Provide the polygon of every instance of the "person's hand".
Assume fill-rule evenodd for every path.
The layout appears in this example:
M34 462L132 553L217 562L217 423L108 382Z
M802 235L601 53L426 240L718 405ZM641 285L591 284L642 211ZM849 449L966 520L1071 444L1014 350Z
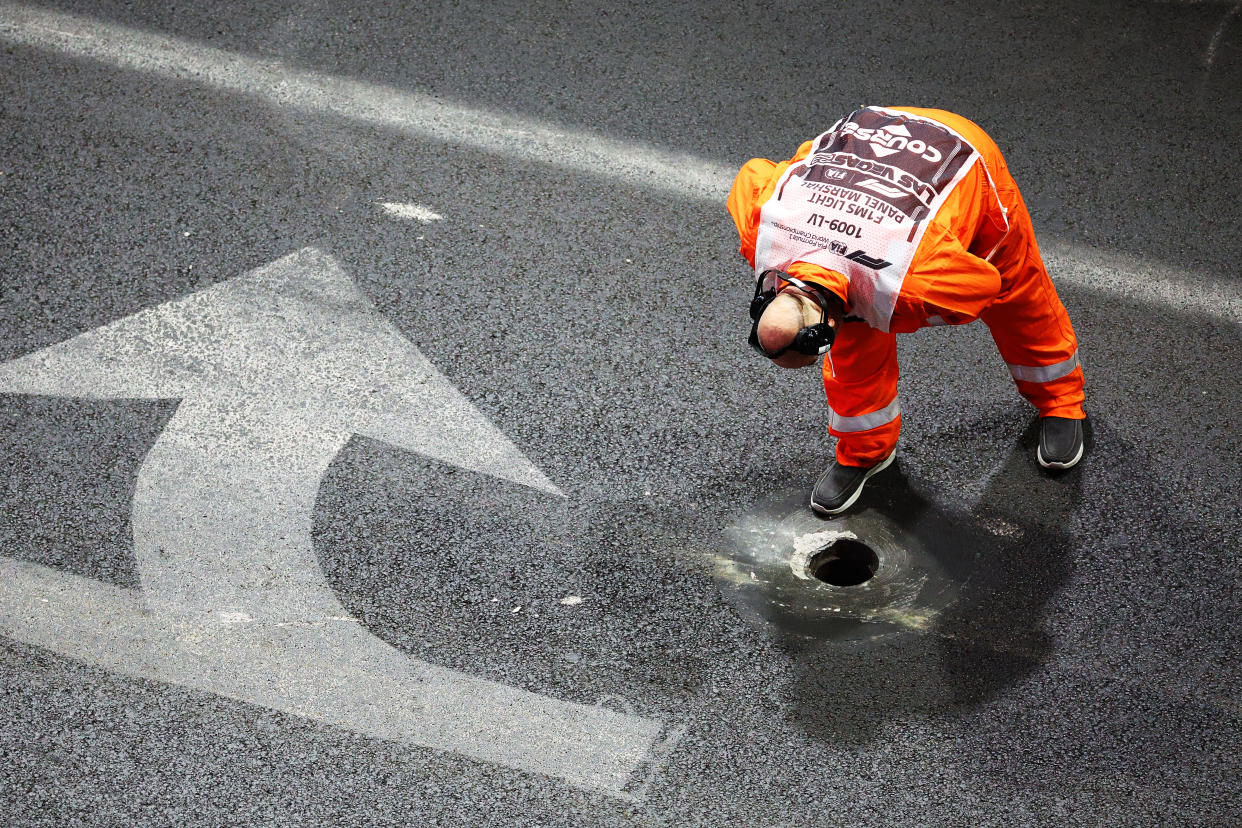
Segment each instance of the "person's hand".
M756 332L761 346L768 351L777 351L791 344L801 329L819 323L823 316L818 304L796 289L789 289L776 296L767 307L759 320ZM817 361L818 355L801 353L790 350L771 360L777 365L786 368L797 368L809 366ZM829 325L835 327L838 320L828 319Z

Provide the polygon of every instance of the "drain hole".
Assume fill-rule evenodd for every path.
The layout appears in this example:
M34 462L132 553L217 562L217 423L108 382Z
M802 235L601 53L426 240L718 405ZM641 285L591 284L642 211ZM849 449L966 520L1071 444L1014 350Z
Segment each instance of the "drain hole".
M856 586L869 581L876 573L879 563L878 556L870 547L860 541L849 539L838 539L811 557L808 566L808 573L817 580L835 586Z

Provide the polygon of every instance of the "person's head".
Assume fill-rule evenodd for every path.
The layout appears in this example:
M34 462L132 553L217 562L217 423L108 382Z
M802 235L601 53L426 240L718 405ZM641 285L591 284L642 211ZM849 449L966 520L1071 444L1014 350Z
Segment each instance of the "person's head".
M791 347L799 333L805 328L818 324L822 321L822 314L818 306L808 298L792 291L778 294L764 310L757 324L756 337L763 352L778 366L788 368L799 368L814 364L818 358L818 353L803 353Z
M827 351L833 340L839 316L835 311L834 296L822 288L805 283L781 271L767 270L758 277L750 311L754 323L750 337L751 346L781 367L796 368L813 364L819 355Z

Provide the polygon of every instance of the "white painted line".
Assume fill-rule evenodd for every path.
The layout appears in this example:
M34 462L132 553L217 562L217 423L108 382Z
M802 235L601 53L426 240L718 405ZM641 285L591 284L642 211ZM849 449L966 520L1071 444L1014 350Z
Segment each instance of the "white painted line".
M398 218L417 221L424 224L443 220L443 216L428 208L417 204L411 203L382 202L378 205L387 213Z
M1214 64L1219 44L1224 33L1232 20L1242 9L1242 0L1238 0L1230 9L1222 19L1214 33L1203 59L1203 65L1210 71Z
M358 123L495 154L608 177L647 190L714 199L727 190L736 170L733 166L711 163L637 142L607 138L587 132L554 126L532 119L453 104L425 94L328 75L292 66L284 62L229 52L184 39L139 30L99 20L8 2L0 2L0 39L166 78L183 80L297 110L338 116Z
M139 593L46 567L0 556L0 634L122 675L191 688L318 721L367 736L450 751L497 764L558 777L573 785L630 801L642 798L624 790L659 747L660 722L600 707L566 703L413 659L379 641L355 621L311 626L232 624L199 627L172 625L148 612Z
M0 1L0 40L162 77L188 81L278 106L339 117L353 122L444 143L610 179L633 187L680 197L723 203L738 164L723 164L687 154L674 153L648 145L550 125L538 121L454 104L415 92L323 74L271 60L224 51L187 40L31 6ZM1242 292L1215 273L1193 273L1114 255L1105 266L1106 254L1077 243L1041 236L1057 282L1091 290L1137 297L1171 307L1242 323Z
M356 432L452 464L563 497L562 492L371 306L333 258L310 247L241 277L150 309L0 366L0 392L95 398L160 398L182 400L139 469L131 518L141 595L0 557L0 633L118 672L197 688L384 738L395 739L548 775L620 798L661 731L661 722L548 698L409 658L372 635L345 612L317 564L311 541L313 507L322 477L337 453Z

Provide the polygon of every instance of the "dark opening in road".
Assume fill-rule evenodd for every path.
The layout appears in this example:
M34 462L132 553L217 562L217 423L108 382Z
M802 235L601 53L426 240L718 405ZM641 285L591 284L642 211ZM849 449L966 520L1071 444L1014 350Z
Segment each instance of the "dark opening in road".
M845 538L836 540L810 558L808 568L809 574L816 579L825 583L836 586L856 586L865 583L875 575L879 564L878 556L869 546L860 541Z

